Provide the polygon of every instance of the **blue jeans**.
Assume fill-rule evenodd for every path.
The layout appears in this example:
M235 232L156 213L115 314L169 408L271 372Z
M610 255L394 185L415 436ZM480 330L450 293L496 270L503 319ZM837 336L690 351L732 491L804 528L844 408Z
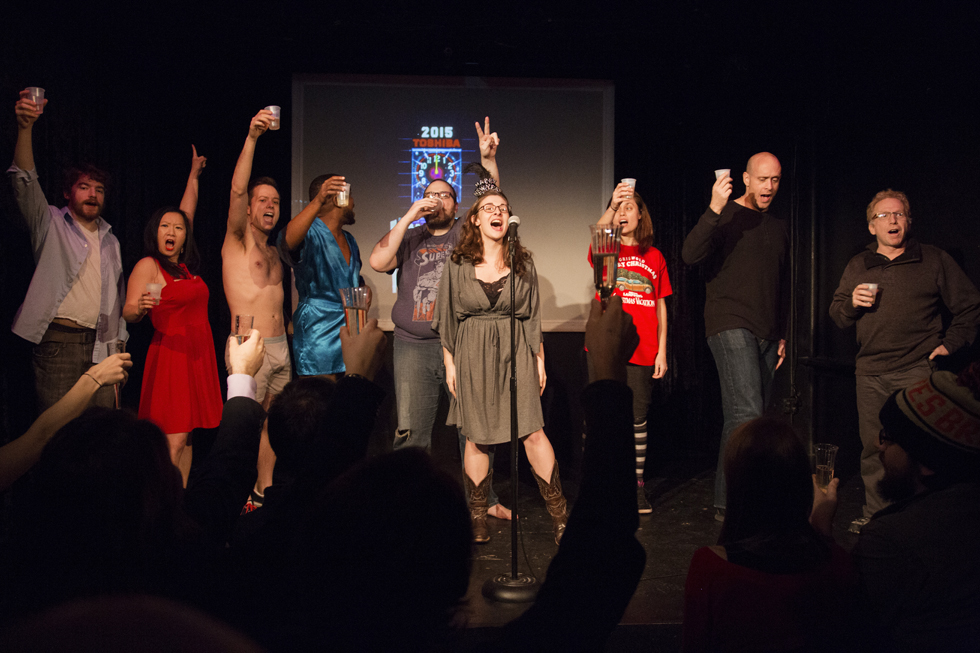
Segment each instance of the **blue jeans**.
M395 337L393 345L394 378L397 412L397 428L392 449L397 450L403 447L414 446L431 451L432 431L436 421L441 391L445 390L447 397L449 393L445 381L445 369L441 341L406 341ZM488 505L499 503L498 497L491 486L488 496ZM462 460L466 439L457 429L458 440ZM492 447L490 453L490 468L493 468L494 457Z
M725 331L707 338L707 342L715 360L719 376L724 420L716 472L714 505L718 508L726 508L726 488L723 465L725 449L732 433L739 425L763 415L770 398L772 382L778 355L778 341L761 339L743 327Z

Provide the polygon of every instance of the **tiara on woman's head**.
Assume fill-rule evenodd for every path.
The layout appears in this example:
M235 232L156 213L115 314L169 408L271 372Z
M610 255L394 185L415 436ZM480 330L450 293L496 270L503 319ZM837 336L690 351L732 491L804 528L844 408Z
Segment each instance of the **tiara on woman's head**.
M500 189L496 181L490 172L480 164L475 162L469 164L464 168L464 172L472 172L478 175L479 179L475 185L474 192L474 197L479 198L491 191L499 191Z

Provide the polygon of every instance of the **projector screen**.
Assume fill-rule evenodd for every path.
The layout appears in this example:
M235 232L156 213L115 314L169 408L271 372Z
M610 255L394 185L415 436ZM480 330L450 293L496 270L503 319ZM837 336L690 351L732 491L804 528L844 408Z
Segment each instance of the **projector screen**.
M503 191L521 221L520 238L533 255L539 278L543 328L547 331L583 331L594 289L587 257L590 225L599 219L614 188L614 87L603 81L460 78L297 76L293 78L292 217L306 206L310 181L320 174L343 174L351 185L356 223L345 228L356 238L361 254L365 281L375 293L369 317L376 317L383 329L391 329L390 313L395 300L393 275L372 271L367 261L374 245L408 209L433 177L444 179L455 186L459 199L458 217L463 217L472 203L476 175L461 172L465 164L480 160L474 123L489 115L491 129L501 137L497 157Z

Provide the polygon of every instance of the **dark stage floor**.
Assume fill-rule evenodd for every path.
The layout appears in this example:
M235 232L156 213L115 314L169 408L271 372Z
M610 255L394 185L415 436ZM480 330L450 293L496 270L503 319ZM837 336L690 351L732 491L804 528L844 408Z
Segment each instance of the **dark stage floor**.
M679 651L683 610L683 595L688 563L695 550L716 541L722 525L714 519L713 501L714 460L698 459L665 464L646 480L648 496L654 509L652 514L641 516L637 537L646 549L648 559L644 574L620 624L606 647L606 651ZM510 571L510 522L490 518L491 542L473 547L475 561L468 594L469 627L466 640L478 641L487 635L488 630L501 626L521 614L527 606L492 602L482 596L481 587L488 578ZM524 515L522 547L518 555L521 573L530 573L543 580L555 550L550 521L536 487L522 476L520 491ZM844 548L850 549L858 537L846 531L850 521L860 515L863 493L860 476L846 480L840 493L841 503L836 522L836 539ZM505 505L511 506L508 469L497 461L494 484ZM444 453L437 456L443 465L458 465L458 460ZM577 488L570 486L565 493L574 497Z

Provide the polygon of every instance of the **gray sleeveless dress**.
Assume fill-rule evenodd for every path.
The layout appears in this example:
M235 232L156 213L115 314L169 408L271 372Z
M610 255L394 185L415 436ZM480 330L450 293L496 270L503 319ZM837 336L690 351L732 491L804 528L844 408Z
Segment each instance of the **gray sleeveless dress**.
M439 286L432 327L439 335L443 347L453 355L456 368L456 397L451 400L447 423L459 426L464 436L478 444L498 444L510 440L510 309L512 301L509 280L493 308L476 276L474 266L468 261L458 265L447 259ZM544 427L535 354L541 346L540 307L536 273L533 263L529 261L525 276L516 278L517 378L518 437L524 437Z

